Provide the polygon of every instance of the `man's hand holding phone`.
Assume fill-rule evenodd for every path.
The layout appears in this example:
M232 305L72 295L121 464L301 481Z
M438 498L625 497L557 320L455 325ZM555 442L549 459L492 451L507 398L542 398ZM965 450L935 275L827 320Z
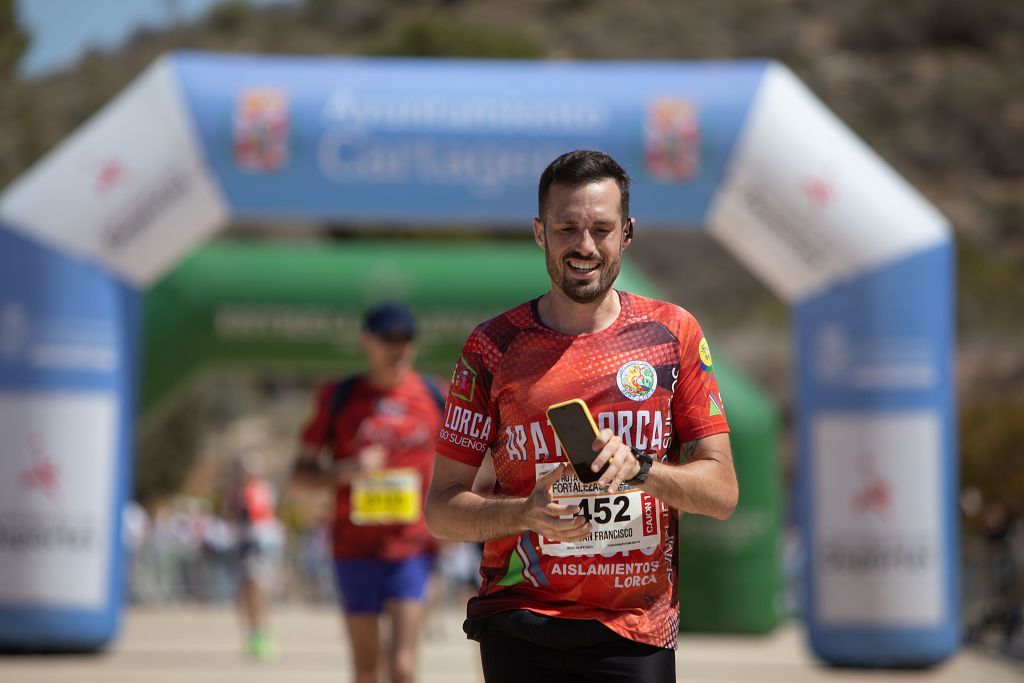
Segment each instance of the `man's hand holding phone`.
M578 541L591 534L591 527L587 519L580 515L580 509L574 505L561 505L553 502L552 489L554 483L568 471L565 464L558 466L538 478L531 494L524 502L524 520L527 528L551 540L566 542Z
M640 469L640 464L630 448L623 443L622 439L606 428L600 431L591 448L598 453L590 467L593 472L599 472L607 464L606 468L598 480L598 484L601 488L611 491L616 491L624 481L628 481L636 476Z
M640 470L640 464L630 448L608 428L599 431L587 406L581 399L576 398L549 406L547 415L565 454L580 481L586 483L597 482L601 488L612 491L617 490L622 482L634 478Z

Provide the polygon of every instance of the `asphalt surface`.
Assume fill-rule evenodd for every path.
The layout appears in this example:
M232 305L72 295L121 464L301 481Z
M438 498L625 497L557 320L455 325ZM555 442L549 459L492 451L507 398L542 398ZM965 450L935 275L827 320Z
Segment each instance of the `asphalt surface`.
M257 662L242 656L241 639L233 611L227 607L137 608L126 611L120 636L104 653L92 655L28 656L0 656L0 680L4 683L158 683L184 681L191 683L336 682L348 680L349 656L338 614L326 607L287 606L274 609L272 628L279 652L271 662ZM677 655L678 680L694 683L799 683L815 681L860 681L1000 683L1024 682L1024 665L967 648L942 665L925 671L892 671L833 669L818 663L806 649L799 623L788 623L765 637L683 635ZM422 649L420 683L481 683L475 644L465 639L460 629L461 615L451 610L432 614Z

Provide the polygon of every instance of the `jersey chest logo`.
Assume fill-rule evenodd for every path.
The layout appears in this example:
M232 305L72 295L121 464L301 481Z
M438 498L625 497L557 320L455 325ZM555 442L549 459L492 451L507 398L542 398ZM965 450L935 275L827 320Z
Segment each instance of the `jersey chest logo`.
M616 382L619 389L624 396L635 401L643 401L649 398L655 391L657 387L657 374L654 368L650 363L640 360L630 360L620 367L616 376Z

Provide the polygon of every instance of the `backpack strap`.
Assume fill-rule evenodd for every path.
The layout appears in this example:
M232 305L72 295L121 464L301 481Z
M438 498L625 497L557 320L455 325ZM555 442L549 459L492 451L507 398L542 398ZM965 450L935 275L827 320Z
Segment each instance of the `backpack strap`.
M335 386L332 392L328 412L328 420L325 431L324 444L333 451L334 447L334 426L338 417L348 400L354 387L360 376L356 375L351 375L339 381ZM425 375L417 373L440 412L443 414L445 405L445 399L441 391L433 381Z
M328 412L328 420L326 426L324 440L324 445L334 451L335 445L335 436L334 427L338 416L348 400L355 385L359 378L359 375L351 375L339 381L335 386L331 395Z
M445 398L435 382L434 382L428 377L420 373L419 375L422 381L426 386L431 396L441 413L443 414L446 402Z

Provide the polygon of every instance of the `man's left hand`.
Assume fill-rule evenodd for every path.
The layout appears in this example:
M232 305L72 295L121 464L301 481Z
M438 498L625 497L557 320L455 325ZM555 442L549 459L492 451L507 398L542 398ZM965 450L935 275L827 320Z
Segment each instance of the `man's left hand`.
M640 464L629 447L625 445L620 437L615 435L611 430L606 428L599 433L592 446L593 450L598 453L590 468L596 473L607 463L608 467L597 482L599 487L612 491L617 490L623 481L627 481L637 476L640 470Z

